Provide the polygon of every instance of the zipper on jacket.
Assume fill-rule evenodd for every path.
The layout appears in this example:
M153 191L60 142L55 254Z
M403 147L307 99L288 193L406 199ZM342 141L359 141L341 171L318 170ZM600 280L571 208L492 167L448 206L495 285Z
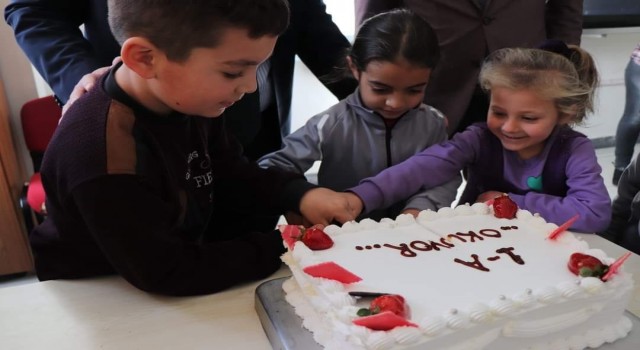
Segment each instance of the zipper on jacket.
M393 126L388 126L390 125L385 124L385 144L387 159L387 168L391 167L392 165L391 148L390 150L391 144L390 146L392 135L392 130Z
M381 115L377 114L382 120L385 126L385 143L387 167L388 168L392 166L391 145L392 134L392 130L399 121L401 119L405 116L404 115L396 119L391 121L387 120L383 117Z

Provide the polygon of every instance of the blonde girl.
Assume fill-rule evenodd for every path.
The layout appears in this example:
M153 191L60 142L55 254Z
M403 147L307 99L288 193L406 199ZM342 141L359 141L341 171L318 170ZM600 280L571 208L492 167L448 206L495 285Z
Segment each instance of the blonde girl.
M593 232L606 228L611 216L610 199L603 181L593 145L587 137L571 129L572 125L582 122L587 114L593 110L594 92L598 82L598 76L592 57L583 49L554 40L545 42L539 49L508 48L496 51L484 63L480 76L480 85L490 93L491 99L486 123L474 124L448 141L431 147L374 177L364 180L347 195L356 211L364 208L365 212L395 201L421 189L440 185L455 176L463 169L467 170L467 184L459 203L486 201L506 192L522 208L539 213L548 221L561 224L578 213L579 218L571 228L575 230Z

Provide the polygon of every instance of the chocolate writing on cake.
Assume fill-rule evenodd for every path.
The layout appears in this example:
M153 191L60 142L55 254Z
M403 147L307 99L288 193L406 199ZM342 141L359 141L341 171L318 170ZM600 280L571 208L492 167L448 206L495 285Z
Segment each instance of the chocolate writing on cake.
M438 241L428 240L430 241L415 240L408 243L392 244L388 243L380 244L375 244L363 246L356 246L355 249L360 251L367 250L384 248L395 249L403 256L408 257L416 257L419 252L438 251L441 249L449 249L455 247L455 243L473 243L481 241L487 238L498 238L502 237L501 232L495 229L482 229L477 232L473 231L463 232L458 232L454 234L449 234L443 237ZM500 227L503 230L516 230L517 226Z
M477 254L471 254L472 261L467 261L456 258L455 257L454 262L459 263L466 266L474 268L481 271L489 272L491 270L482 264ZM500 248L496 250L496 253L505 255L510 258L516 263L520 265L524 265L524 261L521 256L514 253L514 247L506 247L504 248ZM498 255L487 258L488 261L492 262L500 259L502 255Z
M398 251L400 255L410 258L415 257L421 252L438 251L442 249L451 249L457 244L482 242L486 239L494 239L501 238L502 234L499 230L486 228L477 231L459 232L443 236L438 241L430 240L426 241L420 240L415 240L408 243L390 244L391 243L374 244L362 246L359 245L355 246L355 250L362 251L376 249L392 249ZM487 262L493 262L499 260L503 257L509 258L517 264L522 265L525 263L521 256L514 253L514 247L505 247L496 250L497 255L486 258ZM487 272L491 270L483 263L477 254L470 254L470 260L466 260L455 258L454 262L482 271ZM517 230L518 226L501 226L500 230L504 231Z

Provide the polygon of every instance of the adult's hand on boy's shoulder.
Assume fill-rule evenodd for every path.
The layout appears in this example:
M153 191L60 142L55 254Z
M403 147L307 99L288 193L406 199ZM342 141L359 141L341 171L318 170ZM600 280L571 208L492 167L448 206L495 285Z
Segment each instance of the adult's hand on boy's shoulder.
M342 223L355 219L359 213L356 207L352 207L351 202L345 193L338 193L326 188L315 188L305 193L300 202L300 211L306 220L313 224L317 224L328 225L335 221Z
M108 71L114 65L121 61L121 57L116 57L112 62L112 66L108 66L99 68L90 73L83 76L80 80L74 87L69 97L67 103L63 107L62 113L64 116L65 113L72 104L83 95L93 88L100 77Z

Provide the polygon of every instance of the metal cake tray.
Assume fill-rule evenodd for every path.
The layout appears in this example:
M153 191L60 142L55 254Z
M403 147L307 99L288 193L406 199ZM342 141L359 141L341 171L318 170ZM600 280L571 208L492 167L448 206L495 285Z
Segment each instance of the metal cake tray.
M264 282L256 288L255 299L255 307L261 323L273 349L278 350L322 350L321 346L314 341L311 333L302 327L302 321L295 313L291 305L285 300L282 284L289 276ZM640 319L627 311L626 316L633 322L633 328L628 336L613 343L608 343L598 348L598 350L635 350L640 349Z

